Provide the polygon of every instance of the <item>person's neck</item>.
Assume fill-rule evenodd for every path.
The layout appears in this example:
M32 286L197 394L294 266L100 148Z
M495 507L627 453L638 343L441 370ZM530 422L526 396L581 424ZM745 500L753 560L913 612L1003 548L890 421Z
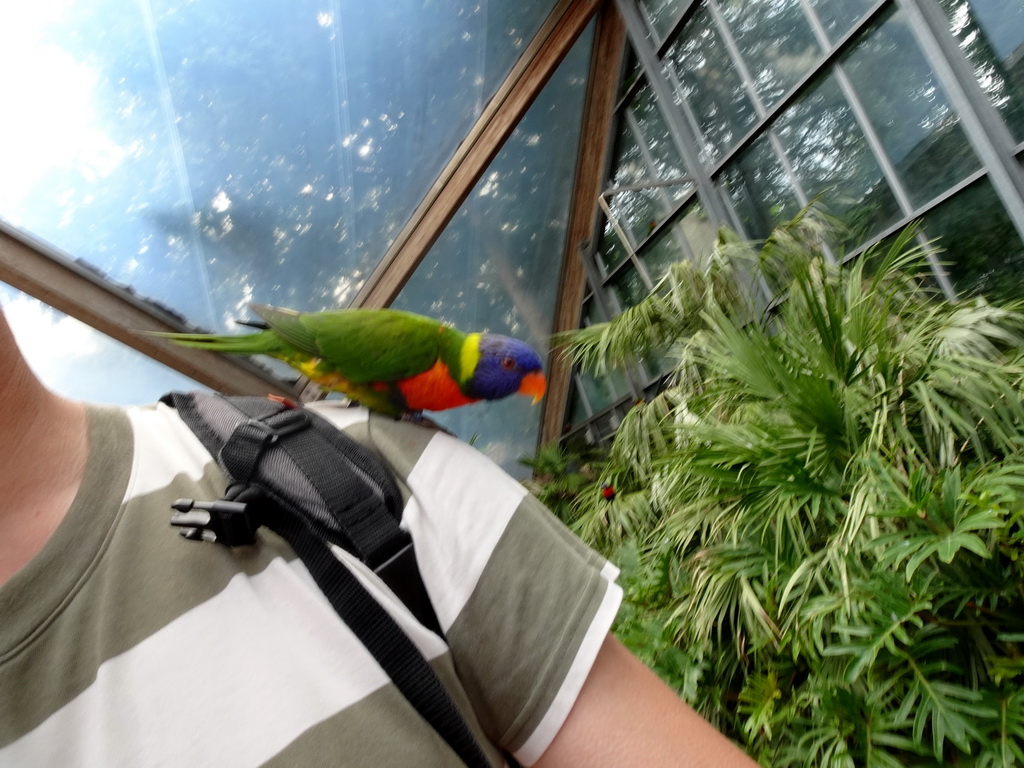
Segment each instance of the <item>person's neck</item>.
M64 517L77 492L83 475L88 446L85 409L82 404L64 399L46 390L23 364L14 364L0 374L0 517L0 585L8 580L40 551Z

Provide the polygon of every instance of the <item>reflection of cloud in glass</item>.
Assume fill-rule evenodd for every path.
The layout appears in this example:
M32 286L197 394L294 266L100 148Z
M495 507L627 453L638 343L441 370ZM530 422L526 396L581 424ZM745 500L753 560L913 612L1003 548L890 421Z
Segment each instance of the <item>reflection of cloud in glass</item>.
M5 77L3 91L5 102L21 106L25 113L18 119L4 121L4 140L0 144L0 208L9 216L27 187L35 183L52 167L77 168L86 179L95 179L110 175L127 153L101 129L95 112L93 93L98 75L92 68L69 53L40 39L41 33L52 19L58 17L63 3L47 3L48 10L34 7L29 12L12 3L0 13L0 72L30 72L29 76Z
M196 382L111 339L88 326L0 283L0 302L20 348L31 368L48 388L66 397L93 402L125 405L152 402L171 389L187 390L201 387Z
M117 0L49 0L45 4L5 3L0 7L0 66L18 76L4 83L4 97L22 108L19 121L0 121L0 216L205 329L226 331L252 293L261 302L314 310L333 307L354 295L338 279L356 283L375 266L521 53L521 37L533 37L555 2L511 3L485 0L468 8L459 0L412 0L389 4L303 0L281 4L254 4L242 15L232 0L177 4L122 3Z
M62 315L25 295L4 303L4 312L15 333L23 353L37 373L49 373L58 368L63 368L97 354L100 350L95 333L87 326L65 315Z

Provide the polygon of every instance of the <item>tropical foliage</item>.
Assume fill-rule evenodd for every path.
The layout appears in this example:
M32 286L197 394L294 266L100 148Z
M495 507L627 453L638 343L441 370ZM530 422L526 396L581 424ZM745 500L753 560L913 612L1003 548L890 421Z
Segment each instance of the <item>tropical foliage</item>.
M651 297L611 322L578 332L568 346L578 363L597 373L655 355L672 368L662 394L630 411L602 463L585 462L573 473L564 455L551 448L536 459L535 469L548 468L547 499L584 538L622 563L627 602L617 628L619 635L697 708L767 766L1024 766L1024 315L1017 305L994 306L979 298L950 303L928 282L925 254L910 231L842 266L824 253L822 219L808 211L754 249L724 231L705 264L675 264Z

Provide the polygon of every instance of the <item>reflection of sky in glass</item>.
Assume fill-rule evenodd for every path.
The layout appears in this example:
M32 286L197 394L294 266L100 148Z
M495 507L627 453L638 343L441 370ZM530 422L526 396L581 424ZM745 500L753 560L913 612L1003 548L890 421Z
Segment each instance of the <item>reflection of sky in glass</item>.
M323 0L241 5L227 0L114 2L110 0L65 0L41 4L7 3L0 12L0 68L18 75L4 79L0 94L19 118L0 123L0 216L204 326L225 329L249 299L307 309L344 305L384 251L554 4L402 0L384 4Z
M527 340L545 356L548 348L571 199L580 126L592 38L592 26L565 59L394 303L395 307L443 318L464 330L497 332ZM440 414L436 418L466 440L472 439L508 471L523 473L516 460L534 451L542 411L525 397L515 396L499 402L475 404Z
M986 38L986 43L990 46L996 59L1006 61L1012 58L1016 59L1024 45L1024 6L1018 3L993 0L970 0L970 8Z
M75 320L0 282L0 304L22 352L33 371L48 388L66 397L90 402L122 405L150 403L171 390L188 390L204 388L194 381L111 339L88 326Z

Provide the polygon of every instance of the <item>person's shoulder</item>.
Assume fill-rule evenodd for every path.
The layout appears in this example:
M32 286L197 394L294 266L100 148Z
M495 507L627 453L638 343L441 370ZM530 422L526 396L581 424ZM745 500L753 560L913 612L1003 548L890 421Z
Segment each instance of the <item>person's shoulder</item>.
M371 413L365 407L352 405L344 401L321 400L316 402L306 403L304 407L329 421L341 430L345 431L366 423L369 419Z

